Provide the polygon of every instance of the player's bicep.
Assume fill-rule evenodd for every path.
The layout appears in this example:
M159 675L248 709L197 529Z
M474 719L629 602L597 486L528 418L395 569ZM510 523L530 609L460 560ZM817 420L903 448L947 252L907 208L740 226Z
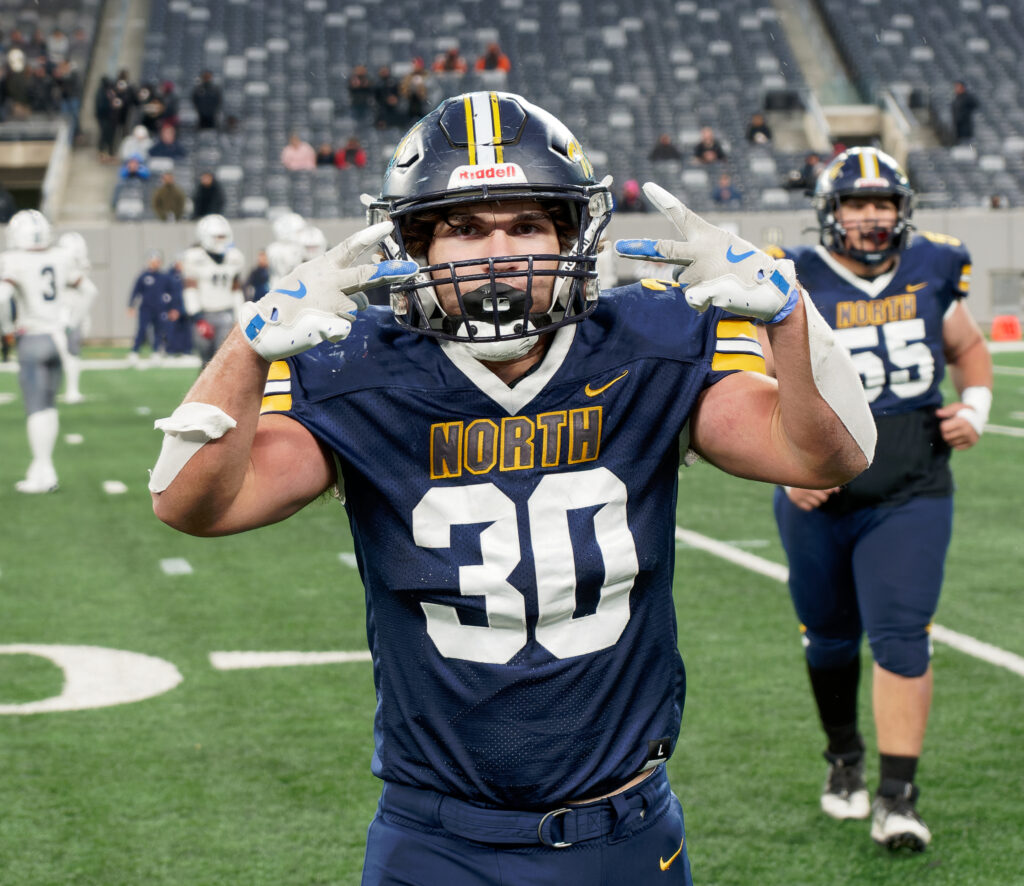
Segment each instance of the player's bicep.
M234 500L213 529L214 533L231 533L279 522L294 513L329 489L336 480L333 463L312 433L297 421L281 414L268 414L260 418L252 445L249 464L242 486Z

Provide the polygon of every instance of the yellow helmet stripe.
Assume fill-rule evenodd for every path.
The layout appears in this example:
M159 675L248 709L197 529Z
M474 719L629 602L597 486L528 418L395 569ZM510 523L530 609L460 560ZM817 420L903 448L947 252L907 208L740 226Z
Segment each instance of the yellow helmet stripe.
M464 103L466 118L466 129L468 145L469 159L469 165L476 165L476 140L473 122L473 111L471 98L468 96L464 99Z
M503 163L503 149L501 145L501 134L500 107L497 92L490 92L490 98L492 114L493 138L493 143L495 146L495 158L497 163Z
M861 152L859 156L861 169L861 177L864 178L876 179L880 177L880 171L877 156L872 152Z

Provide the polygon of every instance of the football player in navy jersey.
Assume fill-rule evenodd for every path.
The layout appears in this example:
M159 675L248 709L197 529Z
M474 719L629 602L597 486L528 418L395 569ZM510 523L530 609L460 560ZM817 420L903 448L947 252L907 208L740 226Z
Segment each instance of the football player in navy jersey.
M991 405L992 364L983 336L964 305L972 265L966 247L950 236L910 231L912 193L907 177L893 158L874 148L854 148L837 156L818 178L813 199L820 225L820 246L769 251L794 261L801 282L856 364L879 431L873 466L848 483L814 491L790 484L775 493L775 514L790 564L789 587L802 630L811 687L826 736L828 772L821 796L822 811L838 820L871 818L871 838L893 849L923 850L932 836L916 810L915 776L932 697L929 630L939 597L946 551L951 537L953 484L949 466L950 449L970 449L981 436ZM874 660L872 698L880 762L879 787L872 802L864 779L864 745L856 720L862 634L866 632ZM943 406L939 387L948 364L960 400Z
M819 489L845 483L870 463L876 433L854 366L798 286L791 266L704 222L654 183L645 192L676 228L678 239L618 241L619 255L680 265L679 283L650 280L599 294L595 261L613 200L577 141L559 120L517 95L481 91L447 99L406 133L390 162L366 229L283 277L261 301L244 305L236 328L174 414L156 423L166 436L150 482L157 516L182 531L207 536L238 532L284 519L334 486L345 503L363 584L377 698L372 769L385 785L367 838L364 884L691 883L681 809L662 766L676 747L685 691L672 596L677 468L689 450L740 476ZM776 380L768 379L754 321L765 323L776 350ZM368 306L365 291L388 286L390 308Z

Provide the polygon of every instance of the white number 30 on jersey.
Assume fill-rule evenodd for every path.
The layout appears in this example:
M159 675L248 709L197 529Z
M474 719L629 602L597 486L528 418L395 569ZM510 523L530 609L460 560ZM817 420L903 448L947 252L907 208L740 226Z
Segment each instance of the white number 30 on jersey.
M538 613L535 640L559 659L594 652L615 644L629 620L629 594L638 571L635 543L626 520L626 485L604 467L585 471L544 476L527 502L536 576ZM459 567L459 593L464 596L484 595L488 625L482 626L462 624L453 606L423 602L428 634L443 656L479 662L504 663L510 660L528 641L525 598L507 579L522 558L515 502L490 482L467 486L430 488L412 512L414 543L423 548L449 548L452 525L490 523L480 534L481 563ZM594 518L595 536L606 568L598 606L594 613L573 619L576 604L576 578L568 514L572 510L599 506Z

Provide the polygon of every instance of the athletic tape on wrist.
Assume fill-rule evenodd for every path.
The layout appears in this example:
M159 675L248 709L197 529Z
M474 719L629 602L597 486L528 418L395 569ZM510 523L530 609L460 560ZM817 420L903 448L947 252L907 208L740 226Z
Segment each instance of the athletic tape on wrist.
M806 291L801 290L807 324L809 353L814 382L821 396L842 422L870 463L873 458L877 436L876 425L864 395L861 380L849 354L836 340L834 332L818 311Z
M957 411L956 415L962 417L970 423L980 437L988 421L992 402L992 392L989 388L982 386L970 386L961 392L960 399L964 407Z
M173 481L191 457L207 442L219 438L237 425L236 421L214 405L197 402L189 402L181 405L168 417L157 420L153 428L163 431L165 436L157 462L150 474L149 490L154 493L163 492Z

